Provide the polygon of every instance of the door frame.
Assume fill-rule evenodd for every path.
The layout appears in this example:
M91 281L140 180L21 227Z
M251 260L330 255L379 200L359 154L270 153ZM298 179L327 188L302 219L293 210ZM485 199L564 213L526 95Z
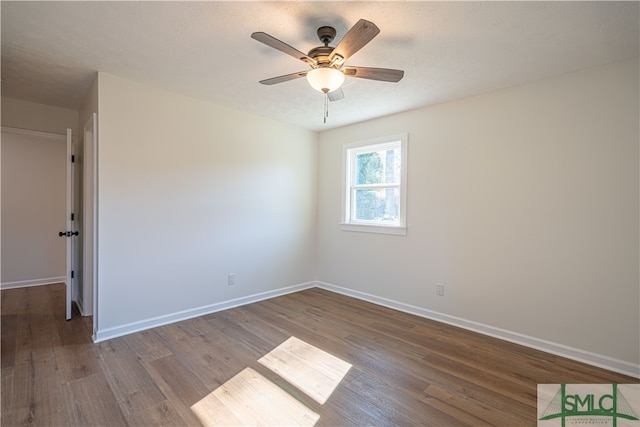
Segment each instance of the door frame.
M94 112L83 126L83 204L82 208L83 216L83 290L85 315L93 315L93 336L95 341L95 335L98 328L98 292L97 288L98 280L97 262L98 240L98 223L97 219L98 211L97 184L98 173L97 150L97 114Z
M75 296L77 298L77 289L78 275L76 272L76 255L78 247L76 237L72 233L77 232L76 227L77 222L75 216L78 215L74 212L75 198L75 156L72 130L67 127L66 134L66 234L66 316L66 320L70 320L72 316L72 304Z

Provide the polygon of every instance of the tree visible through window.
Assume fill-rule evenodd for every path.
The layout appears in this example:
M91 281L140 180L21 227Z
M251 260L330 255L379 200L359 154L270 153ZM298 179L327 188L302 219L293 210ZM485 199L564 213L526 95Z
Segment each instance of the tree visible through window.
M354 219L372 221L397 221L398 215L398 191L399 184L400 154L399 149L389 149L389 150L369 152L356 155L356 181L353 187L355 194L355 214Z
M398 227L404 227L404 184L406 173L406 134L382 140L386 142L370 144L362 143L347 146L345 152L346 171L345 218L344 224L353 224Z

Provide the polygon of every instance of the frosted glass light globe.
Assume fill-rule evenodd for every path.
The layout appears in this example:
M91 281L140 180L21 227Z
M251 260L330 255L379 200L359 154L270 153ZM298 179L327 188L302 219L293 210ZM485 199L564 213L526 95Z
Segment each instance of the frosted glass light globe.
M345 75L339 70L332 68L328 68L317 68L308 72L306 76L309 83L314 89L325 93L333 91L341 87L345 79Z

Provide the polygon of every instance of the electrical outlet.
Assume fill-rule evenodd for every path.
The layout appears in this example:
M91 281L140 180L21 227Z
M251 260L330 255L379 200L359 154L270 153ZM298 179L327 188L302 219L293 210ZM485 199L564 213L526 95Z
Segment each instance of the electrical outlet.
M229 274L228 277L228 285L230 286L235 285L235 283L236 279L235 274Z
M440 283L436 283L436 295L439 296L444 296L444 284Z

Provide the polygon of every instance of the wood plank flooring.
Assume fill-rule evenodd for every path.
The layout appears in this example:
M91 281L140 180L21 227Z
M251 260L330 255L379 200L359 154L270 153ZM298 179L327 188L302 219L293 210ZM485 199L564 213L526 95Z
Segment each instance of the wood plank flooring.
M536 392L537 383L638 383L636 379L323 290L312 289L95 344L91 343L91 323L88 317L64 321L64 284L1 291L1 425L100 426L202 425L191 407L248 367L281 388L320 416L316 426L374 425L379 426L478 426L483 425L516 426L536 425ZM257 361L292 336L331 354L353 366L325 403L319 404Z

